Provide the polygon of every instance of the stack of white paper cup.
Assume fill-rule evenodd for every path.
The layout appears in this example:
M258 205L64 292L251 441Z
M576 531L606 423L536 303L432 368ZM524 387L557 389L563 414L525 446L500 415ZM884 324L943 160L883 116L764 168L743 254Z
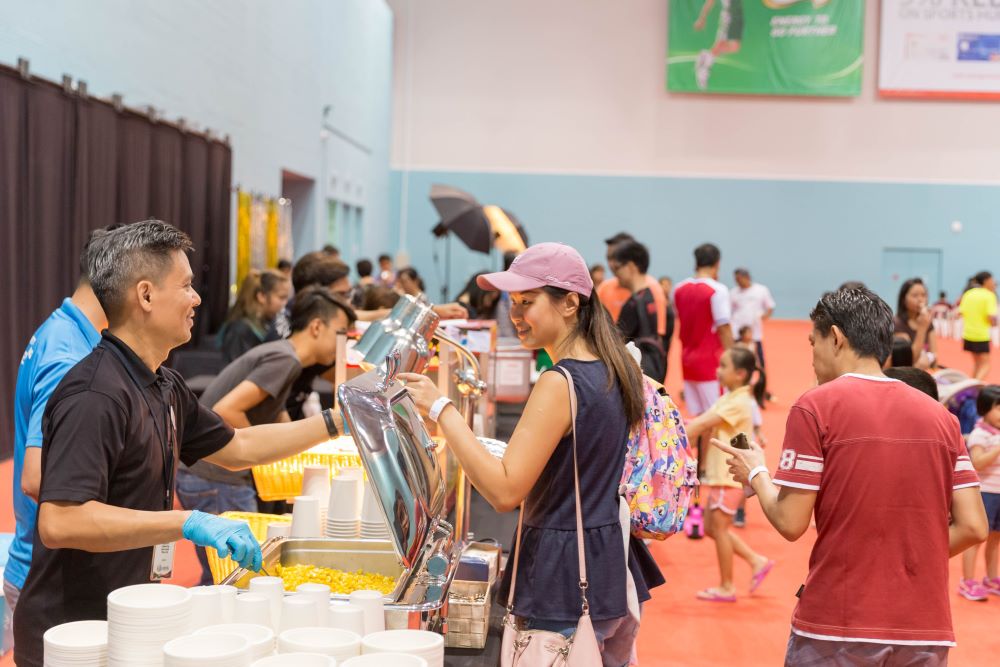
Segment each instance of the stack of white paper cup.
M342 603L330 605L328 612L328 625L333 628L351 631L363 636L365 635L364 618L364 610L355 605Z
M222 594L216 586L198 586L190 589L191 603L190 628L192 632L200 628L218 623L222 617Z
M312 496L317 498L319 503L321 513L325 513L329 500L331 489L331 472L329 467L325 465L306 465L303 469L303 480L301 496Z
M334 477L331 482L331 488L325 528L326 537L348 539L354 539L358 537L360 532L360 521L362 498L362 480L356 475Z
M294 499L291 537L304 538L321 537L322 533L319 510L320 506L319 499L314 496L299 496Z
M221 616L214 622L219 623L229 623L234 622L235 615L236 599L238 594L238 590L235 586L229 585L220 585L210 587L217 590L220 596L221 606Z
M318 627L326 626L328 619L328 609L330 605L330 598L331 590L329 586L325 584L313 583L304 583L296 586L296 595L312 600L315 606L315 621L312 625Z
M287 596L283 599L279 630L284 631L304 627L314 627L316 620L315 600L297 594L291 596Z
M243 593L238 596L235 602L235 611L233 619L233 623L262 625L270 627L271 622L271 600L265 595L254 593Z
M250 579L249 586L249 592L267 597L270 607L270 627L277 632L280 626L280 622L282 606L282 601L284 597L284 585L283 580L278 577L266 576L261 576Z
M383 594L379 591L361 590L350 593L350 604L362 610L364 617L364 636L376 632L385 631L384 602Z

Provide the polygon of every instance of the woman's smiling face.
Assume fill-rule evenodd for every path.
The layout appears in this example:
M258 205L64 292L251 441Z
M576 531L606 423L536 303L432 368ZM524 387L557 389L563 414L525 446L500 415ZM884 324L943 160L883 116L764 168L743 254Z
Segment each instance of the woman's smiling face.
M511 301L510 317L522 346L528 349L540 349L554 344L566 334L566 321L557 306L563 305L541 289L522 292L514 292L510 293Z

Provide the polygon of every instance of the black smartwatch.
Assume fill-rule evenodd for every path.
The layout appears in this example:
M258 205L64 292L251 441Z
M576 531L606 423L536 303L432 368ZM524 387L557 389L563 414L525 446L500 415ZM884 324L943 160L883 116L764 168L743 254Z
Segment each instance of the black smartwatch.
M334 420L332 408L329 408L322 411L322 412L328 433L331 439L336 438L340 435Z

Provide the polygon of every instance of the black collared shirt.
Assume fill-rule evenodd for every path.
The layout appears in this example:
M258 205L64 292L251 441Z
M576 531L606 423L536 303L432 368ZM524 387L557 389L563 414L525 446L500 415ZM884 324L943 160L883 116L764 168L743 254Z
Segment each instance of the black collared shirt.
M168 486L178 459L189 465L223 448L235 433L220 417L199 402L178 373L162 366L154 374L128 346L106 331L96 349L68 372L48 401L43 420L42 477L39 503L54 501L85 502L93 500L134 510L161 511L167 508ZM41 667L43 656L42 636L48 628L70 621L106 618L106 596L119 587L149 582L152 551L150 547L110 553L93 553L71 549L46 549L36 530L31 568L16 609L15 633L16 657L18 667ZM173 460L164 468L165 437L172 446Z

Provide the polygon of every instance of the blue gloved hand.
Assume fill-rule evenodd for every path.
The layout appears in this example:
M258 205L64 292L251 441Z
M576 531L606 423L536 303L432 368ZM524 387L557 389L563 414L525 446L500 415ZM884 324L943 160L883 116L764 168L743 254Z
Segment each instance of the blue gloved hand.
M262 563L262 554L260 546L247 524L195 510L182 526L182 535L200 547L215 547L221 559L229 556L243 568L256 572L260 571Z

